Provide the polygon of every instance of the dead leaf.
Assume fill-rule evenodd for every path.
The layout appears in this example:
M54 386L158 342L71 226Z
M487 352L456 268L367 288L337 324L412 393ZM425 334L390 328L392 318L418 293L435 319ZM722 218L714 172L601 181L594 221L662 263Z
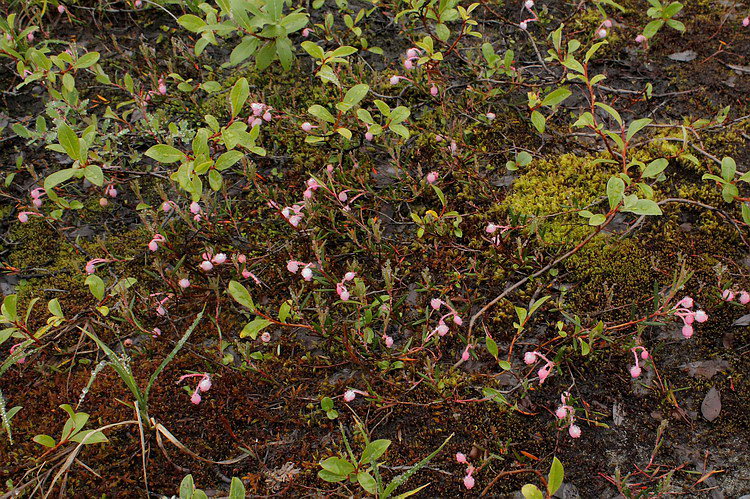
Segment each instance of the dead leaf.
M746 314L733 322L733 326L746 326L750 325L750 314Z
M675 61L684 62L689 62L697 58L697 52L690 50L674 53L669 55L668 58Z
M702 361L698 361L685 364L680 367L693 377L700 377L706 379L710 379L716 374L729 368L729 363L722 359L712 359L714 360Z
M721 409L721 405L720 392L713 386L706 395L701 405L701 411L704 418L711 422L715 420L719 416Z

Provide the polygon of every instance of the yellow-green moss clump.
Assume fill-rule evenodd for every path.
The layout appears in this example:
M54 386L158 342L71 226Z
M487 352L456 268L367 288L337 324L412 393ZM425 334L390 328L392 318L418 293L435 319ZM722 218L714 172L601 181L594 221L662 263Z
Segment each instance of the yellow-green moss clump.
M532 162L527 171L515 181L511 191L502 206L516 214L527 215L531 217L550 216L540 220L537 226L546 243L561 243L576 242L592 230L583 219L575 211L584 208L601 196L605 196L606 182L612 173L606 163L593 164L595 157L579 157L573 154L565 154L555 158ZM597 208L588 208L596 214Z

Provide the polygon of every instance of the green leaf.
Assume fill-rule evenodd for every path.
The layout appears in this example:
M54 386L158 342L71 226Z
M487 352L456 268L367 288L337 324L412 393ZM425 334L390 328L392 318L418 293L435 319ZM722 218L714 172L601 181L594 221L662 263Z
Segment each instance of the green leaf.
M554 457L550 470L547 481L548 482L547 487L548 494L551 496L557 492L562 484L564 477L564 469L562 464L558 458Z
M277 55L282 65L283 69L287 71L291 69L292 62L294 59L294 53L292 47L291 41L286 37L281 37L276 39L276 49Z
M724 157L721 162L721 174L722 178L728 182L733 182L736 172L736 164L734 159L730 157Z
M545 132L546 124L546 120L544 116L540 112L535 110L531 115L531 119L532 123L537 130L541 133Z
M333 483L340 482L346 479L348 477L345 475L339 475L335 473L331 472L327 470L319 470L317 476L325 481Z
M54 447L56 443L54 439L51 437L47 435L35 435L37 436L33 437L33 441L39 444L50 448Z
M373 495L377 495L377 484L374 478L367 472L359 472L357 475L357 480L361 487L368 493Z
M606 220L606 216L602 214L596 214L592 216L588 219L588 224L592 226L599 226L603 224Z
M343 100L343 103L347 104L350 108L356 106L366 95L369 90L369 86L365 84L359 84L350 88L346 93Z
M72 168L56 171L45 178L44 185L45 190L50 197L56 196L53 190L53 188L62 183L68 180L75 175L77 170Z
M623 197L625 189L625 183L621 178L616 176L612 176L608 181L606 190L609 203L610 209L614 209L621 201Z
M157 144L148 149L145 153L145 155L161 163L172 163L184 160L186 157L184 153L173 147L165 144Z
M206 25L205 21L199 17L191 14L181 16L178 20L178 23L183 27L193 32L197 32Z
M632 121L628 127L626 135L626 141L630 141L633 136L652 122L653 120L649 118L644 118Z
M249 292L242 284L236 281L231 280L228 286L228 290L231 297L241 305L251 310L253 312L256 308Z
M364 450L360 459L360 463L369 464L375 461L385 453L391 444L390 440L383 439L379 439L371 442L366 446Z
M179 490L179 495L180 499L191 499L195 490L194 481L192 475L188 473L181 482Z
M555 90L549 94L543 99L542 104L544 106L552 107L557 105L572 95L571 91L564 87L562 87Z
M92 430L80 431L82 432L77 433L70 438L70 441L81 443L85 445L100 443L104 443L109 441L107 437L100 431ZM87 439L83 442L84 438Z
M62 311L61 306L58 299L54 298L48 302L48 310L55 316L60 318L64 318L64 315Z
M497 358L498 356L499 350L496 342L490 336L486 336L486 346L488 351L493 357Z
M68 155L70 157L74 160L81 160L80 151L80 140L72 129L66 124L61 122L58 128L58 139L60 144Z
M230 64L233 65L240 64L254 54L259 44L259 39L252 37L244 37L242 41L234 48L230 55ZM207 86L204 82L204 88Z
M651 39L658 31L664 24L664 21L660 19L649 22L643 30L643 34L647 39Z
M606 104L600 102L596 102L595 105L605 111L611 116L622 126L623 123L622 118L618 111ZM591 123L593 126L593 121Z
M88 68L92 66L98 62L100 55L98 52L88 52L82 56L78 58L78 59L74 65L75 69L83 69Z
M665 170L668 165L668 160L664 158L660 158L650 162L643 170L642 177L649 178L656 178Z
M246 101L249 95L249 86L246 78L242 76L235 84L230 92L230 99L232 118L236 117L240 112Z
M85 167L84 171L84 175L87 180L93 184L100 187L104 184L104 177L102 169L98 166L93 164Z
M349 475L355 468L349 461L342 459L338 457L331 457L319 463L324 470L339 476L345 477Z
M220 172L214 169L209 171L208 177L210 186L212 190L216 192L220 190L223 184L223 178Z
M233 477L231 481L230 489L229 494L229 499L245 499L246 495L246 489L242 481L238 477Z
M18 318L17 313L17 295L13 294L5 297L1 308L2 314L7 322L16 322Z
M392 110L389 117L389 121L391 125L398 124L402 122L407 119L410 115L410 111L407 107L399 106Z
M272 322L262 318L258 317L246 325L240 333L240 338L244 338L249 337L254 340L257 339L258 335L261 331L267 327L272 324Z
M330 122L328 123L333 123L336 121L334 117L328 110L323 107L319 105L315 104L308 109L308 113L323 121Z
M310 55L316 59L323 59L324 55L323 49L315 43L310 41L305 41L301 43L301 47Z
M215 165L215 169L219 171L223 171L233 166L246 155L240 151L235 150L231 150L222 154L216 161Z
M446 25L442 23L438 23L435 27L435 33L438 39L442 41L447 41L450 37L450 30Z
M658 205L653 200L643 199L638 199L633 206L627 208L623 208L622 211L631 212L638 215L650 215L654 216L658 215L662 215L662 211Z
M95 274L91 274L86 278L85 282L89 287L90 291L95 298L100 301L104 298L105 289L105 285L102 279Z
M536 486L532 484L527 484L522 487L521 491L525 499L544 499L542 492Z

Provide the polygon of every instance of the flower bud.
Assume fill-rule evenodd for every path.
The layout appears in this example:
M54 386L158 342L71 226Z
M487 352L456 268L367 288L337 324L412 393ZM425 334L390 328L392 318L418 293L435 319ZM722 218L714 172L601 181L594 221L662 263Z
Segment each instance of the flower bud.
M576 439L580 437L581 435L581 429L576 425L571 425L569 428L569 434L572 438Z
M198 389L202 392L207 392L212 387L212 383L210 378L209 376L205 376L200 382L198 385Z
M196 391L191 397L191 402L196 405L200 404L202 399L199 393Z
M352 390L348 390L344 393L343 397L346 402L350 402L353 401L356 397L356 393Z
M183 278L178 283L181 288L185 289L189 287L190 287L191 283L190 282L187 278Z

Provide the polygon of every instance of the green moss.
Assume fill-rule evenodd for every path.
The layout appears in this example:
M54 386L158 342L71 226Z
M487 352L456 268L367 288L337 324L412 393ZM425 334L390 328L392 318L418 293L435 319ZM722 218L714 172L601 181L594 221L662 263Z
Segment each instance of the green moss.
M565 213L580 209L588 205L604 194L607 180L611 174L605 164L592 164L596 158L588 157L580 157L573 154L565 154L553 159L546 159L533 162L524 173L514 182L512 190L503 203L504 207L513 213L536 216L551 216L537 223L544 242L557 243L573 241L585 236L591 229L577 213Z

